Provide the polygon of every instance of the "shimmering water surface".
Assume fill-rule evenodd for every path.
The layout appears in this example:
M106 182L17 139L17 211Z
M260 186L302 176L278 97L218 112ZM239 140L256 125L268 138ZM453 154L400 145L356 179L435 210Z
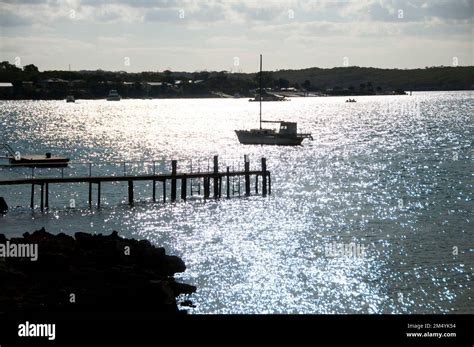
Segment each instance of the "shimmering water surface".
M474 262L473 223L473 92L432 92L401 96L357 97L357 103L346 104L343 98L296 98L289 102L264 103L264 118L298 121L299 130L313 132L314 141L299 147L242 146L232 130L258 126L258 104L241 99L145 100L124 100L116 102L78 100L74 105L59 101L0 101L0 139L22 153L52 152L69 156L74 162L64 175L88 173L87 161L159 160L155 163L158 172L169 170L169 160L178 158L178 169L207 170L207 159L218 153L222 169L226 166L242 167L243 155L249 154L252 167L258 167L259 157L266 156L272 176L272 196L265 198L258 196L206 202L196 196L184 203L151 203L151 182L135 183L135 207L126 205L127 189L124 184L102 184L102 210L88 210L86 184L52 185L50 189L50 211L43 213L29 211L30 187L0 187L0 193L12 208L6 216L0 217L0 232L12 236L43 227L53 233L85 231L105 234L117 229L125 237L144 238L185 259L187 271L179 277L199 288L191 298L197 306L193 313L474 313L471 282ZM359 256L331 256L327 245L352 243L366 248ZM93 166L94 174L123 174L123 163ZM30 176L32 170L0 168L0 178ZM151 164L125 164L127 173L151 172ZM60 170L36 170L35 175L60 175Z

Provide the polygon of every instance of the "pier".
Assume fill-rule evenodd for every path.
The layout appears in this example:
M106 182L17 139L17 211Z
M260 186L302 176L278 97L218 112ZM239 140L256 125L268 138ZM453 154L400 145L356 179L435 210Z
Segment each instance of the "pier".
M59 176L49 177L35 177L35 169L32 169L30 177L6 179L0 178L0 186L31 185L31 193L30 208L35 209L35 188L40 186L40 193L39 206L42 211L49 208L50 204L49 194L53 185L80 183L88 183L88 202L89 208L93 208L93 186L96 186L96 194L97 208L101 207L101 186L106 183L115 182L127 182L128 204L134 205L134 182L147 181L152 182L151 196L153 202L157 202L157 182L162 184L160 201L164 202L168 201L174 202L178 200L178 183L180 183L180 197L182 201L195 194L201 195L201 186L203 187L203 199L221 199L225 185L225 197L229 198L236 195L241 195L240 184L241 178L244 182L244 196L251 196L251 182L253 178L255 185L255 194L259 194L259 178L261 178L261 196L271 195L271 175L267 168L266 158L261 158L261 168L251 170L248 156L244 157L243 170L227 166L224 171L219 171L219 157L214 155L212 163L212 171L210 167L205 171L193 171L192 164L189 170L178 170L178 160L171 160L170 164L171 173L156 173L156 161L140 162L152 164L152 172L135 175L127 174L127 162L120 162L123 166L123 173L119 175L92 175L92 165L97 163L86 163L89 167L88 175L82 175L64 176L64 168L59 169ZM170 183L170 189L167 189L167 183Z

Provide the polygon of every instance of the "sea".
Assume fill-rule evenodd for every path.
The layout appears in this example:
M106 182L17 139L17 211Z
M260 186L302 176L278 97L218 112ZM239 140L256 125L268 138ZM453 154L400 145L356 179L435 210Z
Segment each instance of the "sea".
M51 101L0 101L0 143L7 143L19 154L46 153L70 157L72 163L65 169L0 167L0 180L25 177L47 177L101 175L137 175L170 172L172 160L177 160L178 172L194 172L212 170L214 155L219 157L219 170L243 170L245 154L252 168L258 169L264 156L271 175L271 195L255 194L255 182L251 181L252 195L245 197L243 179L231 179L231 198L203 199L202 181L188 182L188 200L172 202L162 202L162 186L157 183L157 202L152 201L152 181L135 182L135 204L129 207L126 183L102 183L101 206L97 208L97 188L93 187L93 207L88 206L88 184L51 184L49 190L49 209L41 213L38 186L35 197L35 210L30 209L31 186L0 186L0 194L10 207L8 213L0 217L0 233L13 237L44 228L53 234L83 232L109 234L115 229L125 238L145 239L186 261L187 270L176 277L181 281L197 286L197 292L189 297L197 307L188 309L190 314L353 314L474 313L472 281L474 263L473 186L474 93L470 91L445 91L441 92L415 92L411 95L358 96L355 103L345 103L346 97L299 97L286 102L263 102L262 113L265 120L297 121L299 131L312 133L313 141L306 140L298 147L245 145L239 144L234 129L259 128L259 105L244 99L168 99L107 101L103 100Z

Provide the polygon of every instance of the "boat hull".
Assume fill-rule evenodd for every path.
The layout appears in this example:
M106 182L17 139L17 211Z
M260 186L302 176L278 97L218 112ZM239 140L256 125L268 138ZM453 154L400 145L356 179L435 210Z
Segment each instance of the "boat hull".
M55 157L48 158L36 156L27 156L29 157L24 157L18 160L9 157L9 161L11 165L27 167L67 167L69 162L69 158Z
M236 132L239 142L243 144L256 145L271 145L292 146L296 146L300 145L304 139L304 137L284 135L277 133L271 133L267 134L254 132L245 130L236 130Z

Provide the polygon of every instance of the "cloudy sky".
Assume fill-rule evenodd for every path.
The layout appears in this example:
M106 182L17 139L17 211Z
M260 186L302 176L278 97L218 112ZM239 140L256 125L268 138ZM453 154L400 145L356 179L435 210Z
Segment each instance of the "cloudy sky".
M258 70L258 54L264 54L264 68L268 70L313 67L334 67L347 65L406 68L442 65L474 65L473 34L474 0L221 0L0 0L0 59L23 65L35 63L41 70L54 69L67 69L70 63L73 70L94 69L137 71L161 71L167 69L178 71L221 70L250 72Z

